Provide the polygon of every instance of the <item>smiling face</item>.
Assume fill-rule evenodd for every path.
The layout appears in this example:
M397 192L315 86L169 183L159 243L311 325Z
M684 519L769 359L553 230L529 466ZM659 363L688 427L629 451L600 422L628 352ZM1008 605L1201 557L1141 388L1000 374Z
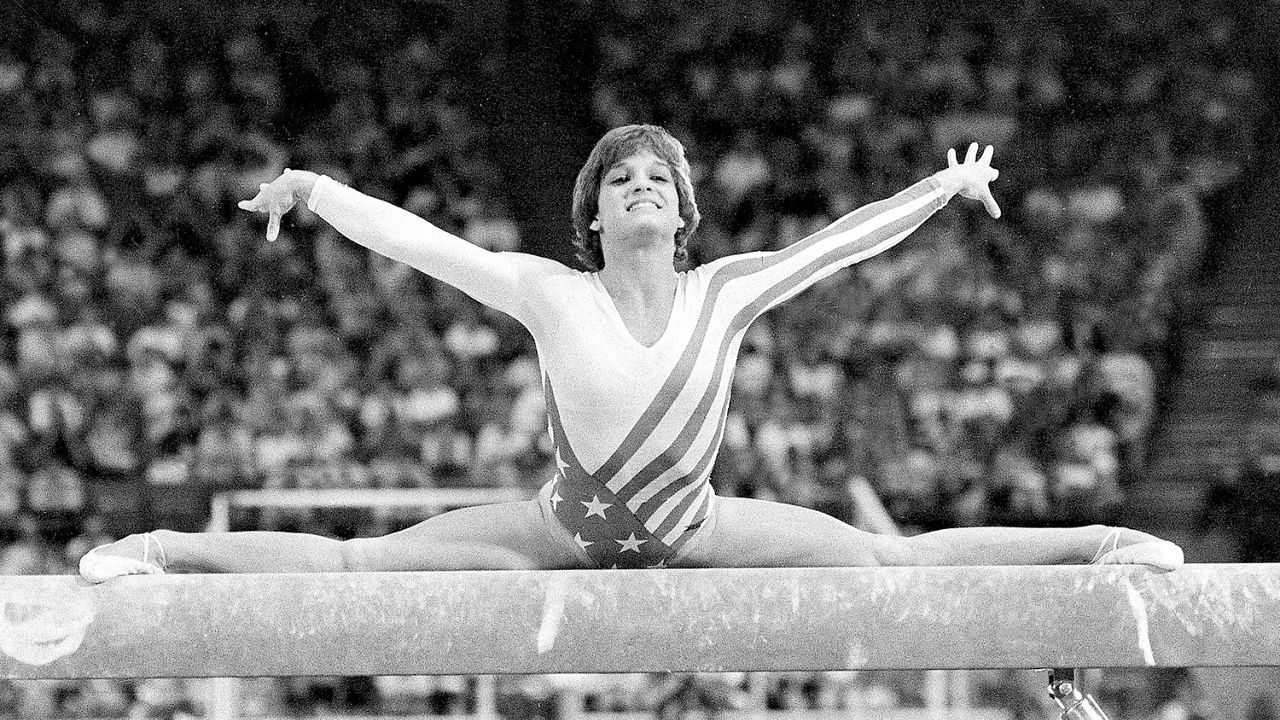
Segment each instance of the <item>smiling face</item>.
M596 216L590 228L600 233L602 242L607 246L624 238L647 240L656 239L666 244L671 242L677 230L685 224L679 213L679 195L676 188L673 170L667 162L648 150L643 150L616 163L606 170L601 182Z
M666 213L673 210L683 223L674 223L674 233L667 227L665 237L673 243L674 259L685 259L685 244L698 225L700 219L690 178L690 168L681 143L661 127L649 125L631 125L612 129L599 140L579 173L574 186L572 217L578 259L589 270L601 270L605 264L600 228L609 228L608 232L617 231L616 237L626 237L620 233L630 225L616 222L610 225L608 213L616 209L610 205L615 187L609 183L645 179L656 186L645 191L653 194L653 209ZM641 159L658 159L659 168L631 166ZM639 220L642 215L618 216L614 220ZM610 173L628 173L629 179L624 181ZM656 169L664 172L662 179L650 172ZM673 195L659 186L669 187ZM648 207L634 208L648 212Z

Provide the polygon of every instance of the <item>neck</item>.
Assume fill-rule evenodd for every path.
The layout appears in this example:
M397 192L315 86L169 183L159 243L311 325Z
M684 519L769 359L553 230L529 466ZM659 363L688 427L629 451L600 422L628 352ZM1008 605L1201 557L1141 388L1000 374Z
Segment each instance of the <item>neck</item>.
M674 268L672 244L668 241L623 249L615 247L606 249L606 265L599 273L600 280L614 296L627 295L669 294L678 279Z

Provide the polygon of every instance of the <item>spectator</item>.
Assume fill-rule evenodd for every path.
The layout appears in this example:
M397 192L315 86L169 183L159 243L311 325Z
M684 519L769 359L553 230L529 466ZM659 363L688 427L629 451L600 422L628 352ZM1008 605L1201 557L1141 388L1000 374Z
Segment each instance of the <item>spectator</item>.
M1051 517L1050 482L1035 456L1029 449L1030 435L1022 432L1016 439L1001 446L992 458L989 490L994 516L1006 518L996 521L1001 524L1020 525L1035 525Z
M13 541L0 548L0 575L33 575L48 574L56 569L55 564L51 562L51 549L41 535L38 522L35 517L29 514L19 515L16 536Z
M1119 452L1125 465L1131 469L1144 466L1146 459L1146 441L1155 417L1156 391L1156 377L1150 363L1132 348L1118 348L1103 351L1098 359L1097 370L1098 390L1103 397L1115 398L1111 417L1112 427L1116 432Z
M1101 519L1100 512L1119 501L1117 442L1117 435L1105 422L1114 408L1114 402L1100 401L1092 406L1079 408L1062 436L1062 448L1054 468L1054 494L1060 505L1076 517Z
M202 412L201 428L196 440L192 470L194 481L213 487L234 487L247 484L256 477L253 459L253 440L251 431L237 419L229 398L225 395L215 395L210 398Z
M114 541L115 537L106 532L104 518L97 513L87 514L80 524L80 532L68 541L63 551L64 564L69 567L78 566L79 558L94 547Z
M144 441L142 423L143 407L135 396L123 392L117 373L109 373L107 384L88 409L82 442L85 466L98 477L116 480L127 480L137 475L143 466Z
M25 474L13 462L0 463L0 526L7 528L17 527L19 518L24 508L27 480ZM7 540L7 535L0 535Z

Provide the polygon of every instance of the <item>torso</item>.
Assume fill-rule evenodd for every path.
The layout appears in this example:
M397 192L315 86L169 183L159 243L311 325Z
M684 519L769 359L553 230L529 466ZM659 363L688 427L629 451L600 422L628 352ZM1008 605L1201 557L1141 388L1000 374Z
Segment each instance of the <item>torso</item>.
M603 550L595 544L618 547L632 536L644 541L635 552L623 552L603 563L607 568L616 560L650 564L667 556L680 536L709 512L713 494L707 481L718 445L733 363L724 361L738 343L717 330L725 326L731 305L708 300L704 272L680 273L669 311L633 312L629 319L615 303L595 273L579 273L565 277L547 299L559 306L547 313L558 321L534 331L543 370L552 434L558 453L556 513L568 527L584 527L587 554ZM600 502L611 506L586 516ZM580 516L565 517L570 509Z
M652 347L663 335L669 325L674 304L674 299L667 299L666 302L651 304L620 302L610 294L610 299L627 333L639 344L647 348Z
M546 490L554 513L596 566L645 567L670 560L715 509L710 474L723 437L733 371L743 334L757 316L822 278L899 240L945 202L937 184L920 183L894 198L851 214L827 229L781 251L730 256L678 275L670 309L618 307L597 274L564 270L539 274L526 285L519 314L536 341L558 471Z

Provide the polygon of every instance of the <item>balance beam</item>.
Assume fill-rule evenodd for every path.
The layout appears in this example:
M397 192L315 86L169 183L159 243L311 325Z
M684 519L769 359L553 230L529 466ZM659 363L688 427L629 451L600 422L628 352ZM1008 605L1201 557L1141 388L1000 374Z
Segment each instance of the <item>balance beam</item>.
M387 573L133 576L91 586L72 576L0 576L0 675L9 678L50 678L552 673L666 671L791 671L841 669L919 669L1280 665L1280 564L1191 565L1168 574L1132 566L968 567L938 568Z

